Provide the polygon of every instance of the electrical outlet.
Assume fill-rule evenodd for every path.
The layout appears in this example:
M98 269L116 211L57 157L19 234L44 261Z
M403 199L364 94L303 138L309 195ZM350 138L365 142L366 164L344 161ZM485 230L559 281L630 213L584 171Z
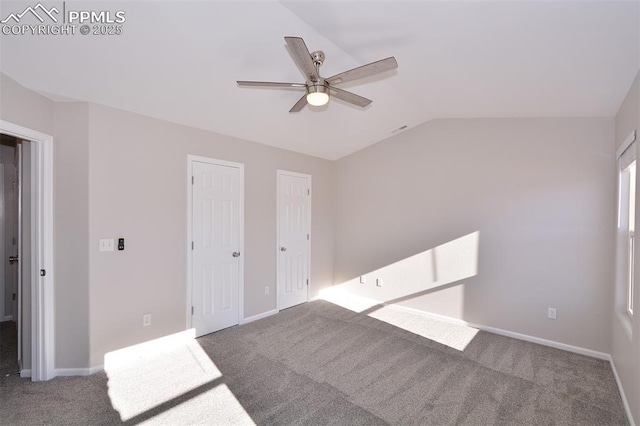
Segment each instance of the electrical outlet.
M381 278L377 278L376 281L376 286L378 287L382 287L383 285L383 280Z
M366 282L366 277L364 276L360 276L360 282L361 284L365 284Z
M144 314L143 317L143 326L147 326L151 325L151 315L150 313L148 314Z
M557 316L557 313L556 308L553 308L549 307L548 310L548 319L551 319L556 320Z
M269 287L270 286L265 286L265 297L267 294L268 296L270 291Z

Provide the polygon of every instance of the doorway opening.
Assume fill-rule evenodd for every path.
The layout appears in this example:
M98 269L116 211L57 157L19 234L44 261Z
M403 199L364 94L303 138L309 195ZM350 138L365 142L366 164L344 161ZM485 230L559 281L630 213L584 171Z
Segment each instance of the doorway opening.
M6 155L9 159L3 163L3 197L2 210L9 214L2 216L10 227L3 227L5 234L0 242L5 252L0 260L5 270L1 287L3 305L0 320L6 320L11 324L3 324L1 331L7 331L6 336L15 329L15 355L17 368L21 377L31 377L33 381L49 380L55 376L54 359L54 291L53 242L53 137L0 119L0 159ZM12 206L8 211L4 208Z
M29 301L30 289L29 273L30 261L29 244L23 245L23 236L29 236L29 219L24 220L23 214L29 215L30 207L30 198L23 199L22 194L23 185L22 174L24 169L29 169L28 164L25 168L22 162L30 162L30 147L28 142L7 134L0 134L0 279L2 283L0 288L0 351L2 356L0 366L0 374L5 375L18 374L25 369L30 368L30 360L24 361L30 354L30 305ZM28 297L24 298L25 293Z

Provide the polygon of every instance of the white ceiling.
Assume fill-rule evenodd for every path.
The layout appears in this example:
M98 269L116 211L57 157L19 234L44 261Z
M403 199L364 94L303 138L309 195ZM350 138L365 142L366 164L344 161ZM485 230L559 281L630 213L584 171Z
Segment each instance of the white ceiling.
M523 2L454 1L280 1L65 2L68 8L95 10L125 10L127 19L121 36L0 36L0 69L23 85L57 99L89 101L327 159L337 159L391 136L391 131L405 125L411 127L435 118L482 117L539 117L614 116L638 70L640 58L640 3L636 1L618 2L543 1ZM327 76L389 56L396 56L399 69L359 84L351 83L340 86L375 101L364 110L333 99L327 107L295 113L287 112L303 93L293 90L238 88L235 80L301 82L305 81L286 50L283 36L302 36L310 50L323 50L327 57L320 73ZM30 3L2 2L0 20L11 12L19 12ZM62 3L44 0L46 6Z

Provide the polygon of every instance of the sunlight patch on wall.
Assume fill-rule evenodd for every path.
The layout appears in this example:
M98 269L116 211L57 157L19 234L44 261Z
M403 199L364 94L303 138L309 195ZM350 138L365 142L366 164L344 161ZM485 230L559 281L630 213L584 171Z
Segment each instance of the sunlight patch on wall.
M360 277L356 277L337 286L341 288L348 293L374 300L378 302L397 303L439 291L441 287L448 286L455 283L463 283L463 280L476 276L478 272L479 230L438 246L364 274L365 283L360 283ZM448 311L455 311L456 315L462 315L463 291L449 290L452 305ZM382 286L377 286L377 280L382 280Z
M222 383L215 385L223 375L195 339L195 329L186 331L105 354L104 368L108 378L108 394L114 409L118 411L123 422L139 416L145 419L150 410L159 407L164 409L151 419L162 418L171 423L173 419L179 419L179 424L188 424L197 423L199 418L191 418L201 413L189 413L189 406L206 406L210 416L212 407L227 407L217 414L234 416L234 423L253 424L250 417L226 386ZM179 402L174 402L190 392L194 393L192 397Z
M474 337L478 330L465 325L463 321L431 314L426 310L419 310L413 303L411 308L401 306L402 302L410 301L434 293L447 290L445 296L438 299L447 303L446 310L448 316L459 318L463 317L465 280L478 275L479 230L438 246L364 274L346 282L321 291L320 298L357 313L363 313L371 317L388 323L415 334L462 351Z

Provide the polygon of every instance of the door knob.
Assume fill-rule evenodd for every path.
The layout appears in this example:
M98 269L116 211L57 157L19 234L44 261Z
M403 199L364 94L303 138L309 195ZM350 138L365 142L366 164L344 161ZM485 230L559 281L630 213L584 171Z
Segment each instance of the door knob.
M10 264L13 264L19 261L19 260L18 256L9 256L9 260Z
M240 256L240 252L233 252L232 256L234 257L238 257Z
M280 251L284 252L288 249L286 247L282 247L281 246Z

